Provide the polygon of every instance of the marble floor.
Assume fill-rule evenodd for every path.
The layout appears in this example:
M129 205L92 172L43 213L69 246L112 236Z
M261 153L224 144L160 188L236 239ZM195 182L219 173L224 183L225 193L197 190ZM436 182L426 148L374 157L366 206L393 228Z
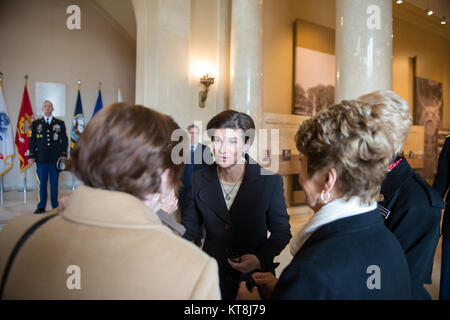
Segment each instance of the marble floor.
M24 199L24 192L10 191L4 193L3 200L3 204L0 205L0 230L2 229L4 224L15 217L22 215L30 215L36 209L37 203L37 194L36 190L32 190L26 193L26 199ZM297 206L288 208L288 212L290 216L291 232L294 236L310 218L312 214L312 210L305 206ZM426 285L426 287L433 299L438 299L439 293L440 268L441 264L441 240L440 240L435 254L432 277L432 285ZM281 263L276 270L277 277L281 273L284 268L288 265L292 258L288 245L274 261ZM61 189L59 195L63 196L72 192L72 189ZM50 205L48 204L48 210Z

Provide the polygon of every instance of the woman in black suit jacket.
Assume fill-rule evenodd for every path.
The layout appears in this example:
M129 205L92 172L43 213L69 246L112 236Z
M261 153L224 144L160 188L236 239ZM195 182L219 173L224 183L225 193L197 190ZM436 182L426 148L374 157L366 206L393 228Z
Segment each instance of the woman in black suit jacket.
M278 175L265 170L246 154L254 137L254 122L248 115L230 110L217 114L207 125L208 134L212 139L215 163L192 174L191 188L187 196L187 205L183 213L182 223L187 229L183 237L192 241L199 240L203 224L206 233L203 250L217 260L219 267L219 273L222 298L227 300L236 298L240 275L260 270L274 273L273 260L289 242L291 237L289 219L286 208L282 178Z
M251 292L241 283L238 295L238 299L260 299L260 297L278 299L410 299L411 287L408 265L399 242L393 234L385 227L376 202L379 194L380 186L385 176L392 150L391 143L377 114L373 112L370 105L365 105L356 101L344 101L339 104L322 111L313 118L302 122L296 136L296 142L300 155L299 181L305 193L305 201L315 212L311 219L294 238L291 244L292 261L282 272L279 281L271 274L256 272L253 276L258 287Z

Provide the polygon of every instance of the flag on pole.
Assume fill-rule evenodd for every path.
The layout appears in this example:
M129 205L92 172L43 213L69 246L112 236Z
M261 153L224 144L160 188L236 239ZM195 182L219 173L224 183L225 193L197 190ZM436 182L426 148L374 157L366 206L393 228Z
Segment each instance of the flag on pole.
M21 173L31 165L28 163L29 151L29 144L31 133L31 129L33 113L28 93L27 86L27 81L25 81L25 85L21 107L17 124L15 139L15 144L20 160L20 171Z
M72 151L79 139L81 134L84 130L85 125L85 121L83 113L82 106L80 90L80 85L78 85L78 92L77 97L72 126L71 132L70 149L72 153Z
M6 103L3 94L2 81L0 78L0 176L1 176L11 169L13 165L12 160L13 155L14 157L14 148L12 130L10 118L9 119Z
M122 93L121 95L121 90L119 87L118 91L118 95L117 102L123 102Z
M103 106L102 102L101 89L101 85L99 85L98 96L95 106L93 114L91 118L95 116L96 113L101 110Z

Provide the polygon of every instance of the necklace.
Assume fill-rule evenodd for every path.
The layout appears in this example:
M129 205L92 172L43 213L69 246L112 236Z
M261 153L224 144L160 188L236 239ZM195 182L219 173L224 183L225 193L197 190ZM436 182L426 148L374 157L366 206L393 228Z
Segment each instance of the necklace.
M237 184L241 182L241 178L242 178L245 172L245 168L244 171L244 172L238 180L233 186L230 192L227 192L224 187L220 178L219 173L219 169L217 166L217 172L220 184L224 193L226 194L225 198L228 202L231 198L230 195L233 191Z

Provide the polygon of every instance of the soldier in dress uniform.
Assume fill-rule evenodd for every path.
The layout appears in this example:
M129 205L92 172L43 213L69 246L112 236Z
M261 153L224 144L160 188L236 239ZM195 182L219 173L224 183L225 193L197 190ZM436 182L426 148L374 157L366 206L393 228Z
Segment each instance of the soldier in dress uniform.
M442 224L442 247L441 268L441 272L439 296L439 300L450 300L450 192L448 191L450 188L450 134L446 138L445 142L439 157L437 172L433 186L445 200L446 204Z
M36 166L39 190L39 202L35 214L46 212L47 194L47 182L50 175L51 199L52 208L58 207L58 186L59 172L57 168L57 163L66 161L67 153L68 141L64 122L52 116L53 108L52 102L47 100L43 102L42 110L45 116L34 121L33 120L30 141L30 147L29 164L36 162Z
M436 248L440 237L440 228L441 212L444 204L439 194L413 169L402 155L403 146L409 134L413 122L408 103L393 91L387 90L380 90L363 96L358 99L369 103L379 112L392 141L394 152L386 177L381 186L381 192L378 204L380 210L383 214L386 227L397 237L404 251L408 263L411 279L411 287L412 299L425 300L430 300L431 296L423 284L431 284L431 279Z

